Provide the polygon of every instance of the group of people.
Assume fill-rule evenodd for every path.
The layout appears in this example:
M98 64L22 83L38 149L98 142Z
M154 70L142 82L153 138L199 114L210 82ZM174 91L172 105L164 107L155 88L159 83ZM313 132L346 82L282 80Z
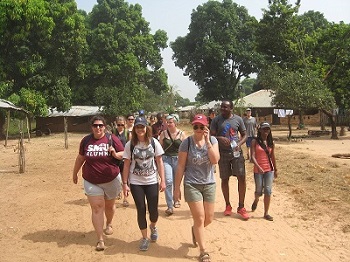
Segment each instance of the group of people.
M193 220L191 231L193 245L200 248L199 261L211 261L210 256L206 251L204 228L213 221L216 192L215 165L219 165L221 188L226 204L224 215L228 216L232 214L232 207L230 201L229 180L230 176L236 176L238 181L238 204L237 213L245 220L250 219L244 205L246 192L245 161L241 147L247 140L247 131L253 132L249 144L248 158L254 164L255 196L251 211L256 210L260 196L264 193L265 220L274 220L268 213L273 178L277 176L273 142L270 126L266 121L258 126L257 137L253 139L255 130L249 130L242 118L233 113L233 102L225 99L221 104L221 113L217 116L212 112L212 117L201 114L195 115L191 122L193 133L189 136L178 127L179 116L171 113L165 117L163 113L158 113L156 122L150 126L143 114L138 116L128 115L126 119L120 117L116 118L116 135L110 135L105 132L106 123L102 116L94 116L91 122L92 134L82 138L73 171L73 182L77 183L78 179L77 175L81 167L85 191L92 210L92 222L98 238L96 250L104 250L103 231L107 236L113 233L112 221L114 213L116 196L123 190L124 203L130 192L134 200L137 212L137 221L142 236L139 246L140 251L147 251L151 243L157 241L158 237L157 223L159 215L158 209L159 193L164 191L167 207L165 214L169 216L174 214L174 208L180 207L182 195L189 206ZM148 227L145 210L148 209L150 222ZM103 223L106 216L106 224Z

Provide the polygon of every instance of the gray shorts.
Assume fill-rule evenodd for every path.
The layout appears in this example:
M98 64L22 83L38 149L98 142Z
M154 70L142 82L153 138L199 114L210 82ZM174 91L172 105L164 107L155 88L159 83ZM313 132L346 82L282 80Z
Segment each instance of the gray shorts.
M120 193L122 189L121 182L121 175L119 174L115 179L107 183L99 184L93 184L89 182L84 179L84 190L86 195L89 196L103 196L107 200L111 200L117 198L117 197Z
M212 203L216 202L215 201L216 189L216 185L217 184L214 183L210 184L203 184L205 185L199 184L184 184L184 193L185 201L188 202L197 202L202 201Z
M219 164L220 178L223 179L227 179L231 176L244 176L246 175L245 168L245 160L242 151L239 157L238 158L234 158L232 153L221 153L220 156Z

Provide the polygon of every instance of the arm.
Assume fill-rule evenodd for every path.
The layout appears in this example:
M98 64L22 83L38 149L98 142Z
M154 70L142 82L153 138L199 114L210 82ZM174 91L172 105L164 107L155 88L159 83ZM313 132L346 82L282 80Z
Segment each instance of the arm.
M130 191L130 189L128 185L128 180L130 169L131 162L130 159L128 159L124 158L124 164L122 176L123 191L124 195L125 196L127 197Z
M218 143L212 144L210 140L209 129L206 127L205 126L204 133L205 143L206 143L208 151L208 155L209 159L212 164L217 164L220 158L219 152Z
M273 164L274 170L274 177L276 178L278 177L277 172L277 168L276 164L275 153L274 154L275 150L275 144L272 148L271 152L270 156L271 154L271 160Z
M164 191L166 187L165 183L164 166L163 162L162 157L161 155L155 157L157 165L158 173L160 177L160 191L162 192Z
M76 158L73 170L73 183L76 184L77 184L78 180L78 176L77 176L79 171L81 167L85 161L85 157L82 155L78 154L78 156Z
M163 147L163 139L165 138L165 134L164 133L166 132L161 132L161 133L159 137L159 141L162 147Z
M178 165L176 171L175 179L174 194L174 201L179 201L181 198L181 194L180 187L182 179L183 179L187 158L188 153L186 152L179 152L178 155Z

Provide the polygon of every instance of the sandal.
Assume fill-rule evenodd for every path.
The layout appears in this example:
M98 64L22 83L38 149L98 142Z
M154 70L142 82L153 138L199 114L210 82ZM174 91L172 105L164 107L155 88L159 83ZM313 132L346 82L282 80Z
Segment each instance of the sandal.
M254 201L251 207L252 212L254 212L256 209L258 204L259 203Z
M97 251L101 251L105 250L104 240L99 240L96 245L95 251L96 250Z
M202 262L211 262L211 259L208 253L202 253L199 257L199 261Z
M181 206L181 205L180 201L176 201L174 204L175 209L176 208L180 208Z
M124 201L123 199L123 205L122 203L123 207L128 207L129 206L129 202L125 199Z
M166 210L165 209L165 213L167 216L171 216L173 213L173 209L169 208Z
M268 214L264 216L264 220L265 219L269 221L273 221L273 217Z
M192 242L194 247L197 247L197 243L194 232L193 225L191 228L192 238Z
M109 224L106 226L106 230L105 228L104 233L107 235L112 235L113 233L113 228L111 224Z

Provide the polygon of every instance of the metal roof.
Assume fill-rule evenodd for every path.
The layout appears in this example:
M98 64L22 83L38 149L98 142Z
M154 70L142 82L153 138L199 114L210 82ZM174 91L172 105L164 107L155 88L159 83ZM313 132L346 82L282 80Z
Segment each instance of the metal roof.
M18 107L11 102L3 99L0 99L0 108L10 109L15 110L21 111L26 113L30 113L29 112L19 107Z
M250 94L238 100L237 104L238 106L256 108L275 108L275 107L272 103L272 97L273 95L272 90L260 90L258 91Z
M70 110L64 112L58 111L55 109L50 110L48 117L70 116L91 116L95 115L102 114L101 108L97 106L72 106L70 109Z

